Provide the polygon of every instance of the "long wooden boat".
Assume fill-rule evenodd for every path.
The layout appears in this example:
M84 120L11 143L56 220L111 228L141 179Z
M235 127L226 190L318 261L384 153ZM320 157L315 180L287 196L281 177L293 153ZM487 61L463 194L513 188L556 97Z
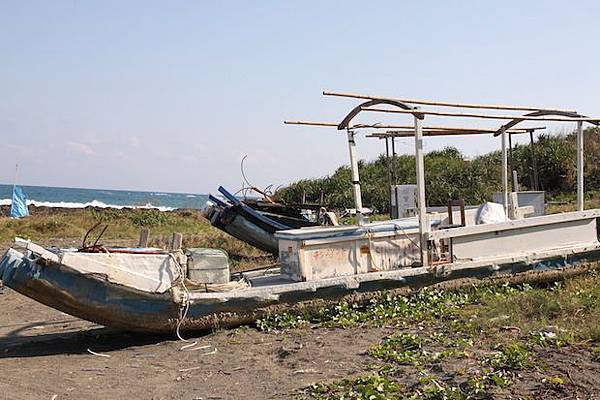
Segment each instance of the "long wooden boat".
M495 277L514 278L524 274L564 273L580 265L600 259L600 244L598 240L599 210L589 210L500 223L443 229L441 225L432 224L431 243L447 243L446 254L453 254L452 258L445 261L439 260L430 266L419 266L417 245L418 231L415 219L399 220L355 226L328 228L318 227L278 232L281 268L244 273L226 285L196 285L185 278L185 253L138 250L137 254L109 253L81 253L70 251L50 251L29 242L22 242L7 251L0 263L0 278L5 285L35 300L69 314L104 325L142 332L174 332L179 325L181 330L195 330L250 322L272 311L324 300L336 301L345 296L358 296L372 294L378 291L423 286L467 277L473 280Z

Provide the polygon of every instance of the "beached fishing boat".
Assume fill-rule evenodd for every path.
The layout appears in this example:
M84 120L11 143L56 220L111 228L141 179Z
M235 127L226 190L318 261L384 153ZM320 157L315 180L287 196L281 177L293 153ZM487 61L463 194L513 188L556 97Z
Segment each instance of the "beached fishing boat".
M221 200L211 195L203 211L203 215L217 228L257 248L277 256L279 251L277 240L274 236L276 231L319 225L318 224L287 211L284 207L264 206L255 201L249 204L239 199L224 188L220 186L218 190L226 200Z
M347 131L358 224L350 226L318 227L278 230L273 235L277 242L280 265L276 268L230 274L226 258L221 252L202 249L167 251L156 249L103 249L101 253L46 249L28 241L19 241L5 255L0 263L0 278L5 285L40 302L75 316L105 325L146 332L168 332L232 325L248 322L274 311L344 298L363 299L381 290L412 288L467 278L472 283L482 279L511 279L534 280L546 277L555 278L580 271L600 260L600 210L584 210L583 159L583 122L598 123L600 119L586 117L570 111L526 107L462 104L338 94L368 100L352 110L340 124L308 122L302 124L332 126ZM426 115L441 114L413 108L412 103L453 107L529 111L529 114L515 116L485 115L489 118L510 120L496 132L502 137L503 204L486 203L476 209L431 213L426 212L423 149L423 136L496 133L485 129L423 128L422 121ZM370 125L350 125L351 120L359 113L377 104L396 106L414 116L414 128L416 163L416 216L382 222L368 222L363 214L356 154L356 132ZM507 135L519 131L512 127L525 120L577 122L577 211L551 215L533 215L533 206L519 206L517 193L508 188ZM446 116L466 116L445 111Z

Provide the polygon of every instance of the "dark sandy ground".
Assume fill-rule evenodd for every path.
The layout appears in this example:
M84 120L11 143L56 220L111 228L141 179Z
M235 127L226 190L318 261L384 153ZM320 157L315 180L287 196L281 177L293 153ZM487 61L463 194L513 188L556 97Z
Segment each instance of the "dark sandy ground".
M299 389L318 381L336 379L357 374L370 362L365 350L385 336L385 329L346 330L342 329L300 329L279 333L264 333L252 328L218 331L195 338L199 343L191 349L179 351L186 344L169 337L148 336L113 330L83 321L37 303L9 289L5 289L0 301L0 398L18 399L255 399L295 397ZM99 354L94 356L88 349Z
M375 361L366 351L393 332L393 328L359 327L351 329L315 327L287 330L283 332L260 332L251 327L217 331L194 337L198 345L181 351L185 343L166 336L150 336L114 330L83 321L37 303L9 289L4 289L0 299L0 399L25 399L283 399L303 397L303 388L317 382L327 382L369 373L369 368ZM544 374L567 376L568 380L559 390L549 391L539 384L542 375L537 372L524 374L513 386L492 398L514 398L591 399L600 398L600 363L590 360L589 353L575 347L544 350L545 367ZM471 361L464 359L462 367L454 361L440 367L449 372L459 367L468 368ZM411 368L406 367L407 381L416 379ZM471 351L478 351L476 344Z

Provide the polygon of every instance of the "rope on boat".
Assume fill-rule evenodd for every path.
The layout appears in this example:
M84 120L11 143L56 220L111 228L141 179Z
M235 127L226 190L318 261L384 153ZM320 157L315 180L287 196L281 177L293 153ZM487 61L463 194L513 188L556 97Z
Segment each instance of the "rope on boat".
M186 284L186 273L178 258L176 257L170 251L169 255L175 263L179 275L178 282L183 290L183 294L179 309L179 318L178 318L175 332L178 339L183 342L188 343L179 349L181 351L192 348L191 350L198 350L194 348L198 344L198 340L189 340L184 338L181 334L181 327L187 316L191 304L190 297L190 291ZM206 292L213 291L231 291L241 289L250 286L246 279L242 277L242 279L224 284L217 284L205 285Z
M399 228L405 237L415 246L419 249L421 248L420 243L418 243L414 240L408 235L403 227L395 224L395 228Z
M169 255L173 260L177 267L179 275L179 279L181 286L183 289L183 296L182 300L180 304L179 312L179 316L176 327L176 335L179 340L188 344L183 346L178 350L182 351L195 346L198 344L198 341L194 341L183 338L180 331L180 327L186 318L189 311L190 305L190 293L185 283L185 272L182 265L179 261L173 254L174 253L169 253Z
M371 261L376 267L378 266L377 261L374 255L374 252L372 240L373 232L367 228L366 237L368 242L369 252L369 257ZM406 232L402 226L394 224L394 231L400 230L405 237L416 247L420 250L420 243L415 242ZM380 264L383 265L383 261L379 260Z

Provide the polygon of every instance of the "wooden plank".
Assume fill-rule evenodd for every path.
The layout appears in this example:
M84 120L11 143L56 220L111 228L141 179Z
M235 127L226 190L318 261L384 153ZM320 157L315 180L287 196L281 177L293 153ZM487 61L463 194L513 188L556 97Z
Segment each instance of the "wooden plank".
M181 233L175 232L177 233L173 233L173 235L171 245L171 250L176 251L181 250L182 248L182 244L183 236Z
M413 99L375 96L358 94L327 91L323 91L323 95L328 96L346 97L350 98L372 100L390 100L403 103L424 105L448 107L461 108L486 109L521 111L549 111L576 112L571 110L562 110L558 109L528 106L516 106L502 105L486 104L464 103L449 102Z
M140 231L140 235L139 240L138 247L143 248L144 248L148 247L149 237L149 228L143 227Z

